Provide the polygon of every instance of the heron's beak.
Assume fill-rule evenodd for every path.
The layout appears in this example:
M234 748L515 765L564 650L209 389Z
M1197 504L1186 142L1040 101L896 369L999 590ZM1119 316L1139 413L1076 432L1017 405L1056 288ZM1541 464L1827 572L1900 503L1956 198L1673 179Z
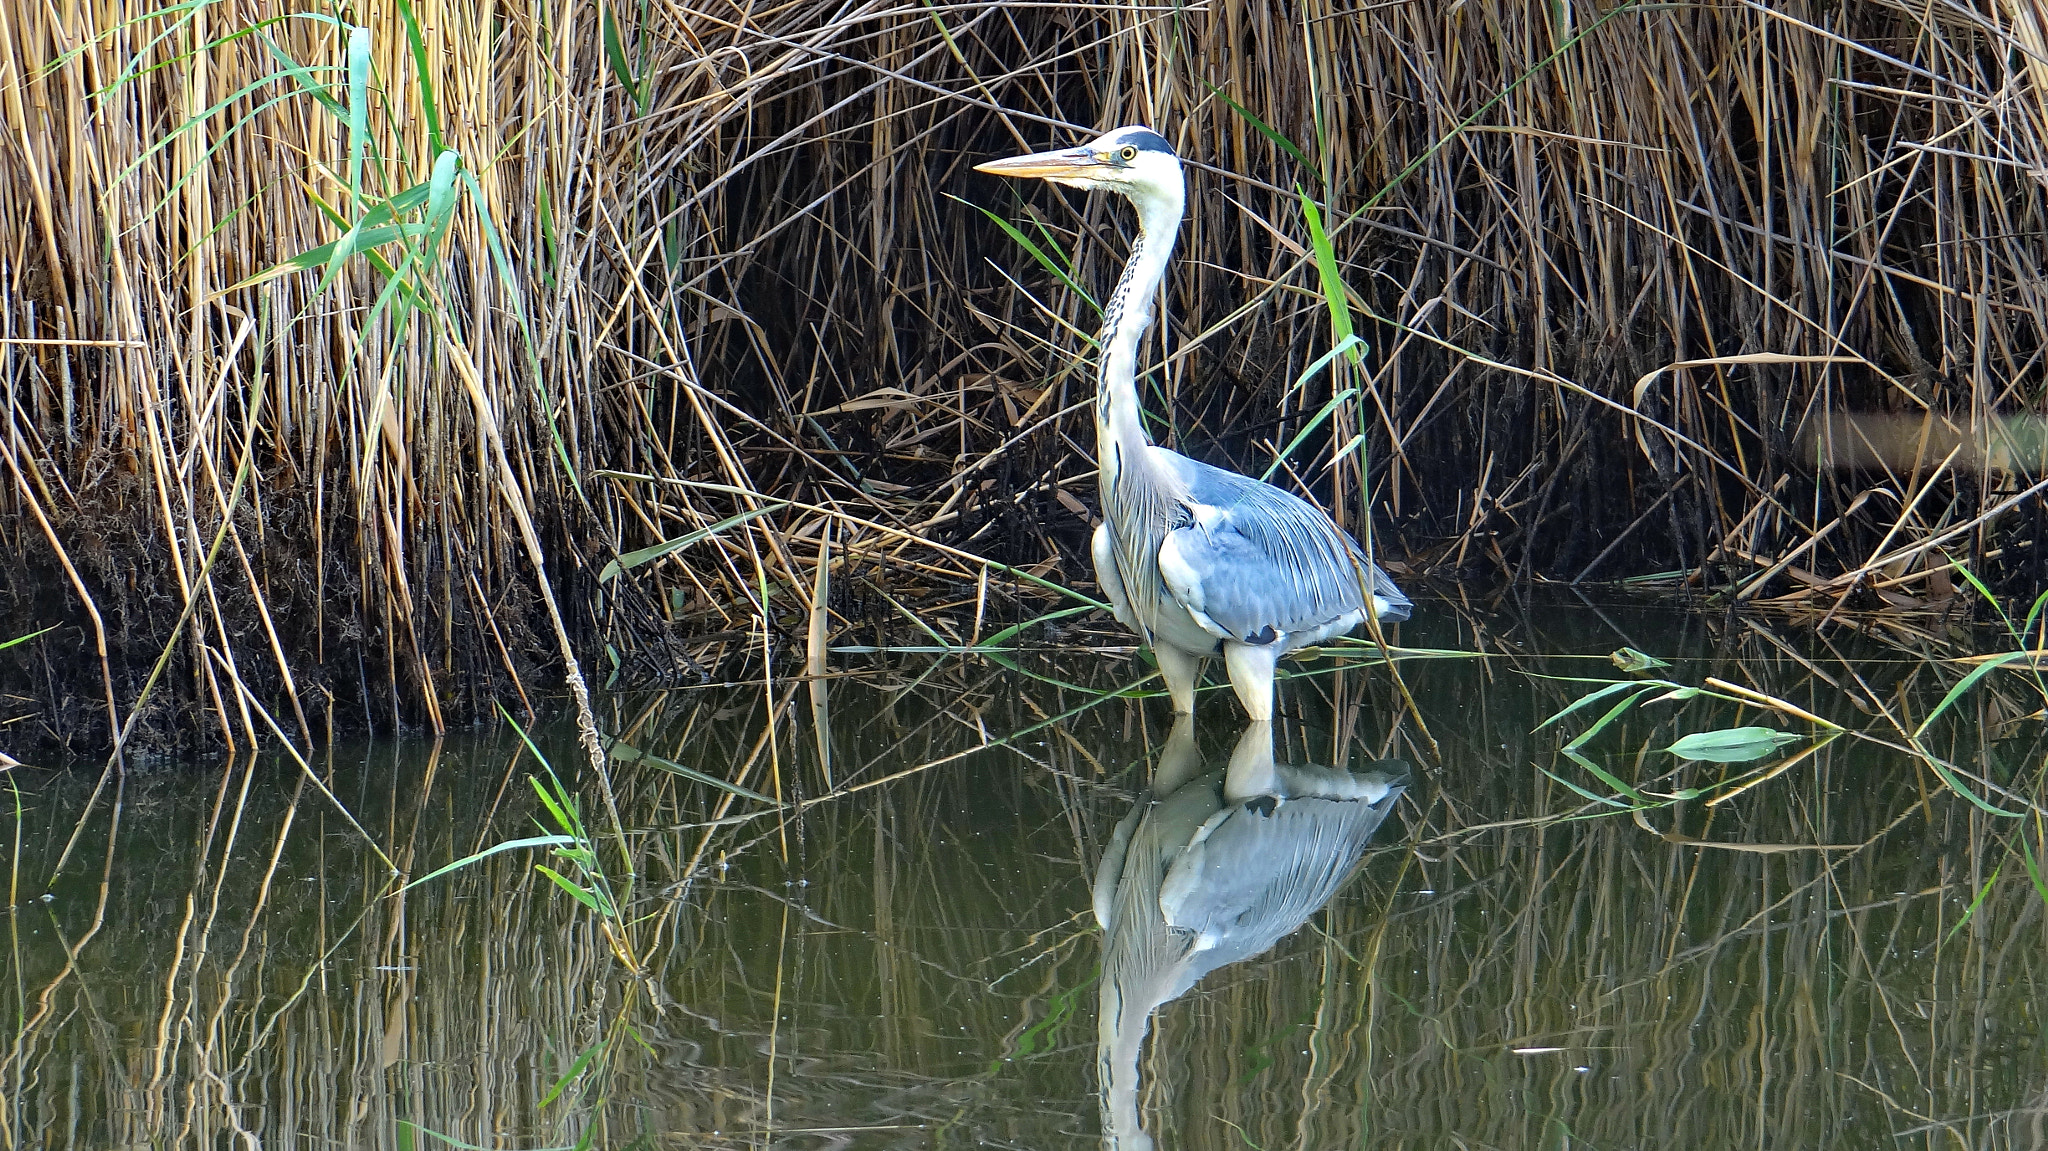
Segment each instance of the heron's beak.
M1014 178L1040 178L1072 186L1085 186L1106 176L1108 168L1086 147L1054 150L986 162L975 166L977 171Z

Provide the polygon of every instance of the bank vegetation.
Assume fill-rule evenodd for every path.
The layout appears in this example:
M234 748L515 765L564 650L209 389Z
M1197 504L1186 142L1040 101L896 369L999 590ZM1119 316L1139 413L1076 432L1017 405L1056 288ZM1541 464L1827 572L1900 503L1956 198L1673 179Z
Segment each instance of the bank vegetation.
M10 741L101 747L128 738L318 739L336 726L445 725L556 693L573 658L593 681L689 683L730 663L950 618L963 644L1010 622L1081 605L1093 488L1087 345L1130 227L1121 206L975 176L972 163L1133 120L1155 124L1191 163L1190 216L1151 351L1157 435L1206 460L1264 471L1325 501L1416 590L1618 581L1924 640L1979 605L1959 563L1998 596L2031 600L2041 574L2043 243L2048 186L2048 29L2018 0L1690 5L1219 0L1201 5L533 3L383 0L329 7L218 0L162 8L83 0L0 10L0 640L53 629L0 652L0 716ZM1310 371L1339 338L1313 261L1304 197L1326 223L1364 355Z

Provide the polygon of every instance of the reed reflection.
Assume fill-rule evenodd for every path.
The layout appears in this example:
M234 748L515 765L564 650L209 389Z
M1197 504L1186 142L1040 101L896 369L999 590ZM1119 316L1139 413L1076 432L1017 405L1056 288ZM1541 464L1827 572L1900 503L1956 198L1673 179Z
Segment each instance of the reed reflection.
M1158 760L1151 786L1117 827L1095 875L1093 909L1105 933L1099 1008L1098 1073L1104 1146L1119 1151L1148 1151L1154 1144L1139 1115L1139 1059L1153 1014L1215 969L1259 955L1299 927L1337 892L1407 785L1406 765L1388 760L1361 774L1340 768L1275 763L1272 723L1252 723L1241 734L1225 770L1205 772L1190 716L1179 716Z

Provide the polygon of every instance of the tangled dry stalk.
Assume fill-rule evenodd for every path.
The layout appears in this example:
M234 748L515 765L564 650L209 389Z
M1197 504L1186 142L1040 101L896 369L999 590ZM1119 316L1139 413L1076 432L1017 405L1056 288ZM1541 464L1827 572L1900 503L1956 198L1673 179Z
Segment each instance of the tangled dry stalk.
M0 640L55 623L60 632L5 652L3 700L57 741L102 745L131 722L162 735L202 708L230 745L275 726L311 741L339 721L445 723L554 681L564 630L627 680L694 675L718 641L741 649L950 604L982 624L1035 578L1086 586L1082 539L1091 496L1085 298L1044 273L977 205L1074 260L1077 285L1099 293L1124 251L1114 207L980 182L972 161L1124 121L1155 123L1195 165L1191 215L1156 348L1159 433L1197 455L1256 471L1351 388L1280 472L1374 535L1398 572L1596 581L1651 574L1832 617L1873 610L1900 631L1954 594L1957 557L2007 593L2041 584L2041 469L2011 418L2036 411L2048 305L2039 274L2048 194L2048 39L2035 6L2014 0L1765 5L1212 4L505 4L386 0L301 12L240 0L164 9L88 1L0 8L0 541ZM1293 386L1332 341L1295 189L1321 202L1370 354ZM369 114L347 124L348 26L370 29ZM1912 450L1862 451L1859 411L1908 421ZM418 198L447 150L471 182L437 207ZM598 578L610 561L719 524L697 542ZM324 257L365 221L389 229L382 247ZM169 685L131 717L155 668Z

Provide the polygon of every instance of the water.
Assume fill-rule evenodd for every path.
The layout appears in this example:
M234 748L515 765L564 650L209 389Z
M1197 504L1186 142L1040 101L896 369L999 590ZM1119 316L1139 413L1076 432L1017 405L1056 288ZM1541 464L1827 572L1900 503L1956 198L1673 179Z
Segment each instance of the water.
M1192 828L1228 809L1244 829L1333 827L1346 800L1238 806L1215 794L1244 733L1226 692L1205 697L1200 724L1175 734L1164 701L1099 697L1140 674L1136 663L1063 649L999 663L929 654L846 654L818 713L808 685L789 681L609 699L605 723L636 749L806 806L777 815L643 760L614 769L637 884L613 928L534 867L578 877L574 862L536 848L500 853L396 895L383 858L415 876L503 841L555 830L527 779L538 769L511 733L347 747L315 762L332 799L287 760L139 773L84 812L97 772L20 773L5 989L14 1023L0 1069L7 1147L266 1146L569 1146L733 1148L1174 1147L2033 1147L2048 1143L2048 923L2021 846L2040 854L2040 824L1991 814L1949 792L1928 766L1868 739L1804 740L1754 764L1685 764L1657 750L1686 732L1754 723L1807 733L1810 725L1710 698L1639 704L1586 745L1592 762L1650 799L1694 788L1697 798L1636 813L1581 797L1615 792L1557 750L1606 705L1533 729L1593 685L1549 677L1622 678L1604 654L1625 645L1675 659L1675 682L1733 681L1898 744L1964 671L1873 646L1839 651L1767 627L1628 607L1558 605L1492 616L1440 608L1403 640L1491 656L1403 662L1403 676L1437 752L1378 666L1292 681L1270 746L1276 764L1367 769L1399 756L1415 778L1369 842L1318 846L1336 895L1270 948L1210 971L1147 1017L1131 917L1107 935L1095 925L1096 874L1156 772L1192 781L1129 822L1126 859L1153 859L1156 884ZM2008 809L2041 800L2038 691L2024 674L1988 677L1921 739ZM1253 937L1302 833L1229 857L1227 820L1210 829L1223 896L1183 876L1174 907L1231 907ZM615 891L625 871L597 788L574 787ZM1147 1038L1099 1025L1105 940L1115 987ZM567 731L542 730L538 742L572 782L577 758ZM1712 808L1704 801L1790 756L1787 770ZM1162 905L1127 861L1127 908ZM38 897L76 827L76 842L47 903Z

